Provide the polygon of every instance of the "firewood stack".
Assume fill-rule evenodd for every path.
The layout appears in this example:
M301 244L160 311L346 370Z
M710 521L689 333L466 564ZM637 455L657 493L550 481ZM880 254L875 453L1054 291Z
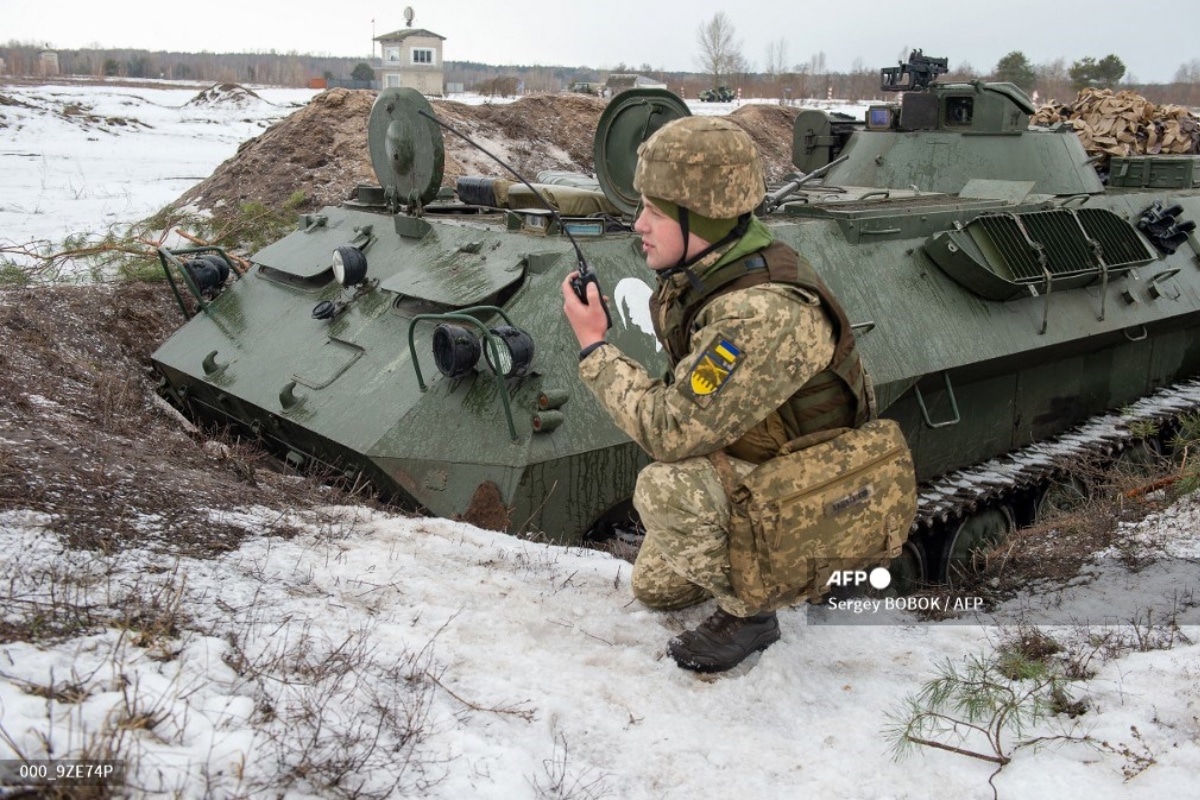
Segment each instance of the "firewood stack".
M1136 93L1125 90L1115 93L1108 89L1087 88L1081 91L1073 104L1065 105L1052 103L1042 106L1031 119L1031 125L1048 126L1062 121L1074 127L1088 154L1099 157L1096 167L1105 169L1110 156L1156 155L1161 154L1200 154L1200 119L1183 106L1154 104Z

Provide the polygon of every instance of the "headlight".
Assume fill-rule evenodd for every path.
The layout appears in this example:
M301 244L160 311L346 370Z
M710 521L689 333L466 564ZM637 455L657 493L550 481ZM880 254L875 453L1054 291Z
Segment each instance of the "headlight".
M532 338L523 330L509 326L500 326L490 330L496 344L498 355L494 364L491 347L484 347L484 355L488 365L495 373L504 377L520 377L525 375L532 360L534 349Z
M206 297L213 297L222 290L229 275L229 267L220 256L213 254L204 254L190 260L184 263L185 268L199 292Z
M440 372L448 378L457 378L470 372L478 361L481 353L480 341L473 333L463 327L442 322L435 328L432 343L435 362Z
M358 248L348 245L338 247L333 253L332 264L332 269L335 280L343 286L353 286L361 283L365 280L367 271L367 262L365 256Z
M522 377L527 373L534 353L533 340L527 332L511 326L499 326L489 330L495 350L466 327L446 323L442 323L435 328L432 343L435 362L440 372L448 378L458 378L474 369L482 353L489 370L502 377Z

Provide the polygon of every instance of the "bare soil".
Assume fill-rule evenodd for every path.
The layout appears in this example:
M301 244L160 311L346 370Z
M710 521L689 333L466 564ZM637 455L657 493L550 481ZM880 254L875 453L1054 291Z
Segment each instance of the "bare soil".
M156 397L149 356L183 320L165 284L126 283L117 285L4 291L0 301L0 510L29 510L47 515L47 524L73 546L113 551L130 544L160 544L182 554L210 553L236 547L248 531L214 516L212 511L260 504L284 509L332 500L332 489L265 469L266 457L255 448L199 433ZM274 533L290 533L282 526Z
M190 204L203 209L237 208L248 201L279 208L296 192L303 192L305 200L294 208L303 213L350 198L359 184L377 185L367 146L368 120L376 92L338 88L321 93L305 106L241 146L237 154L178 200L179 205ZM503 159L532 180L542 169L594 174L593 143L595 128L606 103L598 98L575 94L530 95L511 103L472 105L435 99L431 102L437 115ZM747 130L760 147L769 182L791 171L792 124L796 110L770 105L746 105L728 117ZM500 165L452 134L446 134L443 185L453 186L460 176L511 177Z

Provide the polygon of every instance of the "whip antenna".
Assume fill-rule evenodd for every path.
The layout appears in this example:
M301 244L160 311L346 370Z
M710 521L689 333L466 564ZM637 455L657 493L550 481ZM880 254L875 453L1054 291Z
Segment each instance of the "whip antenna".
M497 156L449 124L422 109L418 109L417 113L427 118L479 150L510 172L537 197L550 213L558 224L559 228L567 237L574 249L576 255L578 277L572 280L572 288L583 303L587 305L586 287L587 283L596 283L601 305L605 313L609 329L612 325L611 317L595 272L587 262L579 245L555 207L531 184L516 170Z

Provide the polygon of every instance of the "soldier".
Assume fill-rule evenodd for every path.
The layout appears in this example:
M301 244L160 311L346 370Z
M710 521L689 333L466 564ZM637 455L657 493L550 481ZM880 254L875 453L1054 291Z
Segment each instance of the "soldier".
M726 671L781 638L775 608L752 607L733 591L728 546L730 504L719 471L742 479L755 465L774 457L785 442L814 431L861 424L869 418L870 393L845 315L807 262L782 243L752 213L765 196L765 183L756 147L747 134L731 122L716 117L688 117L668 123L641 145L633 184L643 201L633 229L642 236L642 251L659 284L650 304L656 333L668 356L670 372L656 380L638 363L605 342L606 322L594 282L588 285L588 304L582 303L570 288L570 275L563 284L564 312L581 346L580 377L622 429L656 460L639 474L633 501L647 532L632 572L634 596L652 608L677 609L715 598L717 609L706 621L670 640L666 650L681 668L706 672Z

